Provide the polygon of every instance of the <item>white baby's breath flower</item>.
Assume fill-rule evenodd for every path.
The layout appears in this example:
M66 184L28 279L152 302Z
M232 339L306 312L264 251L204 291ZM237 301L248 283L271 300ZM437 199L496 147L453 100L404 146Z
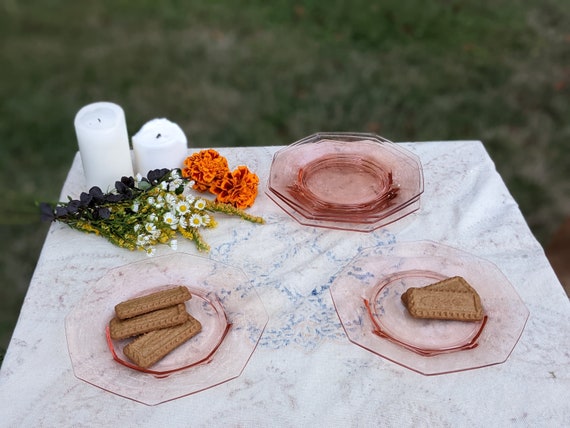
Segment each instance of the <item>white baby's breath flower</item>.
M200 198L196 200L194 204L194 207L199 210L203 210L206 206L206 202L204 199Z
M183 181L180 179L175 179L169 184L168 189L168 190L172 192L174 191L183 184Z
M192 195L187 195L185 196L185 200L188 204L192 205L194 203L195 199L196 198Z
M173 169L171 172L170 177L175 180L181 178L180 173L181 172L177 169Z
M185 217L181 217L179 218L179 222L178 224L181 228L186 229L188 226L188 222L186 218Z
M160 208L162 208L163 207L165 202L165 198L161 195L158 195L156 199L155 207Z
M152 257L155 255L156 251L157 250L153 247L150 247L145 250L147 254L147 256Z
M189 225L196 228L202 226L203 226L203 221L202 216L201 216L198 214L194 214L190 217L189 221Z
M138 223L134 225L133 230L136 232L138 232L141 228L142 227L140 223Z
M149 233L156 231L156 225L154 223L148 222L144 225L146 231Z
M182 195L187 196L191 196L193 193L193 187L195 183L194 181L188 181L190 182L186 182L186 184L182 193Z
M149 244L150 238L148 235L140 234L137 237L136 245L139 247L143 247Z
M153 222L153 223L157 221L158 219L157 215L155 213L151 213L148 217L149 222Z
M134 213L135 211L135 213L139 211L139 209L140 205L138 201L135 201L132 206L131 208Z
M150 205L154 205L156 203L156 199L152 196L147 199L147 203Z
M164 190L168 190L169 186L168 182L164 181L160 183L161 188Z
M165 200L167 204L171 207L175 208L175 204L177 203L178 199L173 194L169 193L168 192L165 196Z

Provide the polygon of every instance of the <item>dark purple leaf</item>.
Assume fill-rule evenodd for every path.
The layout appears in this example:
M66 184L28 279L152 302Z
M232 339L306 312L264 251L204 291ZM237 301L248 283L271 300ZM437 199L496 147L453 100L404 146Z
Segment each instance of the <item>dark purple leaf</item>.
M47 203L46 203L41 202L39 206L40 210L40 217L41 221L46 222L50 222L54 220L55 218L54 211L51 205Z

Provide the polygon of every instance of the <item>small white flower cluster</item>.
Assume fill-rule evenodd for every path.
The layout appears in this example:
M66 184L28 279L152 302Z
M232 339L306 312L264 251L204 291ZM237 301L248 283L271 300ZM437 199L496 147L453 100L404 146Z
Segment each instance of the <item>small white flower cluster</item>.
M177 230L210 226L211 219L210 215L204 211L207 204L204 199L195 197L189 193L194 182L186 182L180 178L177 170L173 170L165 181L162 181L156 189L156 193L148 196L146 200L134 202L131 208L133 212L145 214L143 223L135 223L134 230L137 235L136 245L147 252L150 257L155 254L155 243L168 243L173 250L177 249L178 242L175 238ZM137 176L137 181L140 182L141 177ZM169 229L173 232L168 233Z

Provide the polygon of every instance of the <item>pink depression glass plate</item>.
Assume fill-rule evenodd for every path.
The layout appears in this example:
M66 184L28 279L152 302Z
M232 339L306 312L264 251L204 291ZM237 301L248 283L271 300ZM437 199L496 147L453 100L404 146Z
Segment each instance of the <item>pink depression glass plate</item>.
M364 249L342 270L336 275L330 289L334 304L344 329L350 341L380 356L424 375L434 375L478 368L505 362L518 341L527 321L529 312L509 281L493 263L457 249L427 241ZM410 316L401 301L401 294L411 286L423 286L454 275L463 276L477 291L480 296L485 314L483 322L466 323L435 320L417 320Z
M77 305L66 317L65 323L68 348L74 372L78 378L110 392L149 405L154 405L204 390L235 378L241 374L257 345L268 319L264 306L247 276L240 269L202 257L181 253L175 253L171 255L147 259L110 270L81 298ZM187 303L187 310L203 324L202 332L178 348L150 369L145 371L133 365L121 352L126 341L111 341L106 334L108 323L114 314L114 306L119 302L172 285L186 285L194 295Z
M112 340L107 325L105 332L109 349L115 360L120 363L135 370L156 375L167 375L176 371L183 370L198 364L207 363L213 356L232 326L227 319L224 309L215 292L187 286L193 297L186 304L187 312L199 321L202 326L201 332L192 338L182 346L176 349L150 368L146 369L137 366L124 355L123 348L133 339L119 340ZM137 293L130 298L133 298L172 287L172 284L146 290L141 293Z
M420 203L419 198L411 201L407 206L402 207L395 212L380 219L374 218L365 218L347 221L344 219L340 222L337 216L321 218L312 217L310 214L306 215L297 207L291 206L289 202L285 201L274 193L267 193L268 197L285 212L294 219L301 225L319 227L340 230L346 230L360 232L370 232L395 222L417 211L420 207Z
M324 156L307 164L299 170L297 179L290 190L297 200L302 201L306 206L318 211L347 213L348 210L355 210L360 213L374 213L381 209L384 204L397 197L398 187L393 181L391 169L370 159L366 155L346 154L339 153Z
M423 192L423 175L420 161L416 155L381 137L372 134L320 133L309 136L278 151L274 156L269 176L267 193L270 198L301 224L340 229L366 231L374 230L409 214L417 209L420 196Z
M411 270L394 274L387 277L372 288L370 294L364 300L373 324L375 334L399 344L421 355L427 356L473 348L477 346L477 340L485 326L486 320L467 322L419 319L411 316L401 301L402 294L410 287L423 287L442 280L447 277L436 272L421 270Z

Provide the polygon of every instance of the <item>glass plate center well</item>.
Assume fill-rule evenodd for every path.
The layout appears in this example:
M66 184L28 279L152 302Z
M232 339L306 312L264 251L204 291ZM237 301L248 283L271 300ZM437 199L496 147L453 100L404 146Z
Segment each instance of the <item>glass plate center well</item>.
M442 351L460 348L467 346L478 336L484 325L484 321L470 322L443 320L417 319L410 315L401 300L401 296L409 287L423 287L446 278L437 272L414 270L398 273L387 278L372 289L369 300L370 314L381 333L411 348L427 352L432 351Z
M374 202L389 191L392 183L391 174L385 171L378 165L366 159L356 156L336 154L322 157L308 164L299 170L299 187L306 193L325 204L337 206L344 205L363 205Z

